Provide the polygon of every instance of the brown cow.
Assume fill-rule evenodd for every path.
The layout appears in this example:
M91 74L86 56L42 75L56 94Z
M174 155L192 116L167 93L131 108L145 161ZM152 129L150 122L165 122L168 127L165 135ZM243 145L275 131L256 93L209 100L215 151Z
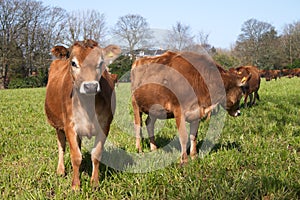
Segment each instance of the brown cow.
M291 78L295 75L293 75L293 70L291 69L282 69L281 72L282 76L286 77Z
M256 99L259 100L259 96L258 91L260 87L260 81L261 83L260 76L260 71L257 67L253 66L243 66L235 68L236 73L243 76L248 76L246 75L250 74L252 75L247 85L243 87L244 99L244 107L247 107L247 99L249 95L250 99L249 105L251 106L255 104L256 103ZM253 94L254 92L254 96L253 98Z
M139 152L142 151L140 143L141 137L142 113L149 114L146 120L147 130L149 135L151 150L155 150L156 146L154 140L154 124L157 119L175 118L177 127L179 132L179 138L181 146L181 164L187 163L187 155L186 151L188 136L185 125L186 121L190 123L190 129L191 149L190 154L193 159L197 155L196 144L197 134L200 120L204 117L215 107L220 104L225 108L231 116L237 116L240 114L239 109L239 102L242 95L242 91L241 86L245 85L250 76L244 77L238 75L227 71L215 64L215 62L205 55L196 54L191 52L179 53L169 51L159 56L151 57L145 57L135 61L132 66L131 77L132 102L134 114L134 119L136 138L136 146Z
M76 189L80 187L79 168L82 160L81 147L81 140L83 136L91 137L96 135L94 147L91 153L91 157L93 168L91 180L92 184L97 184L99 179L99 162L101 158L103 146L109 131L111 122L113 118L113 112L115 107L114 80L106 70L106 64L114 60L120 52L119 46L110 45L105 48L100 48L97 42L90 40L86 40L81 42L76 42L68 49L61 46L56 46L51 50L54 56L61 58L53 61L50 67L49 78L46 92L45 107L45 111L49 123L56 129L59 155L57 173L62 175L65 174L64 159L63 160L66 144L66 138L69 143L71 160L73 171L72 188Z
M300 68L294 68L292 74L293 72L293 76L295 76L300 77Z

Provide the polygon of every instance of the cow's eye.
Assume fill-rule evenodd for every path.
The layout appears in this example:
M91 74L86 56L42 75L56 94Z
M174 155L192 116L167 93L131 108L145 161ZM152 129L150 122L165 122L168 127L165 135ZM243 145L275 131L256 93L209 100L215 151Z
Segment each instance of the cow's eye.
M76 62L72 61L71 63L72 67L76 67L77 69L77 65Z

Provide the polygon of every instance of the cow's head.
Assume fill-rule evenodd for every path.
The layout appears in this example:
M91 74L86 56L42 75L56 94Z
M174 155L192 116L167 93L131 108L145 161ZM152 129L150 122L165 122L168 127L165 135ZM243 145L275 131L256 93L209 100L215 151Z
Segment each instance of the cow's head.
M70 72L72 76L73 80L73 86L79 93L83 94L87 94L94 95L98 92L100 92L100 86L99 81L107 65L109 65L121 52L120 48L114 45L110 45L104 48L99 48L98 43L92 40L85 40L76 42L68 49L64 47L60 46L56 46L51 50L52 54L61 59L66 59L69 63Z
M243 93L242 87L246 86L248 83L248 82L252 75L251 73L245 75L245 76L240 74L236 74L232 72L228 72L232 74L231 79L233 80L230 80L230 86L226 88L226 103L225 108L228 112L230 115L235 117L240 115L240 101L242 97Z

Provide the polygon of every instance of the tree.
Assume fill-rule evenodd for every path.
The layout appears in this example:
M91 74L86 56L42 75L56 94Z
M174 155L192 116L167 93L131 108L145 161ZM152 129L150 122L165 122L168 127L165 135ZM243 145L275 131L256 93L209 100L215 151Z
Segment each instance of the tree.
M232 51L220 49L218 49L214 54L213 56L212 56L214 60L222 66L226 68L227 69L234 67L237 67L241 65L239 60L233 55Z
M16 42L18 35L18 34L21 29L23 25L19 20L19 12L21 7L19 2L17 1L1 0L0 3L0 29L1 45L0 50L1 50L0 83L0 89L2 89L8 85L8 79L9 81L8 75L10 66L13 65L13 54L17 45L16 46ZM18 60L18 58L14 59Z
M172 50L179 51L186 50L190 50L187 48L194 46L194 37L191 33L191 27L180 22L176 22L176 23L173 27L172 25L172 29L167 36L167 37L165 40L166 44L167 42L167 47Z
M206 52L210 52L212 47L211 46L208 42L209 34L206 33L202 31L200 31L197 36L198 40L198 41L200 45Z
M47 76L46 71L49 66L51 57L49 53L52 46L61 40L61 31L64 23L63 19L65 19L64 15L65 11L59 8L51 8L43 6L42 2L31 0L0 0L0 59L1 63L0 67L1 75L0 88L8 87L9 81L13 79L25 79L25 78L38 75L41 69L43 76ZM44 85L47 83L44 82L38 85ZM45 79L42 76L40 80Z
M128 49L131 55L133 55L133 52L136 47L141 48L143 48L148 45L148 41L152 38L152 33L147 22L145 18L139 15L135 14L129 14L124 16L120 17L116 24L112 30L112 33L117 36L126 41L128 45Z
M65 44L70 45L79 40L92 39L99 42L100 44L105 42L105 38L107 33L106 22L105 15L100 13L100 12L93 10L87 10L85 11L74 11L69 13L68 15L66 24L64 32L65 32Z
M282 50L283 50L285 57L285 65L293 65L293 63L299 61L300 59L300 21L297 21L297 22L290 24L289 24L284 27L283 34L280 41L281 41Z
M255 19L250 19L243 23L241 30L242 32L238 37L234 51L239 59L240 59L242 63L246 64L259 66L262 68L267 68L274 67L277 63L276 55L278 48L274 45L278 45L278 40L277 33L274 27L270 24L265 22L261 22Z
M126 55L122 55L118 57L113 63L109 65L109 71L114 74L117 74L118 76L118 80L122 82L130 82L130 72L133 62L134 61L130 58L131 57Z

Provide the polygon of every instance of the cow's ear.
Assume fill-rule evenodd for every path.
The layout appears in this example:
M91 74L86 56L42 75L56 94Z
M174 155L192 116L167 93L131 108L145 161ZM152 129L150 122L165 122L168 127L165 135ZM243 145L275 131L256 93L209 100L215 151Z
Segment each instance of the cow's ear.
M106 47L103 50L104 61L106 65L108 65L112 63L121 53L121 50L119 46L114 45L110 45Z
M51 50L52 55L53 55L59 59L65 59L69 58L69 49L68 49L63 46L54 46Z
M250 74L249 72L248 76L244 76L238 79L238 86L241 86L239 87L244 86L248 84L248 82L252 76L251 72Z

